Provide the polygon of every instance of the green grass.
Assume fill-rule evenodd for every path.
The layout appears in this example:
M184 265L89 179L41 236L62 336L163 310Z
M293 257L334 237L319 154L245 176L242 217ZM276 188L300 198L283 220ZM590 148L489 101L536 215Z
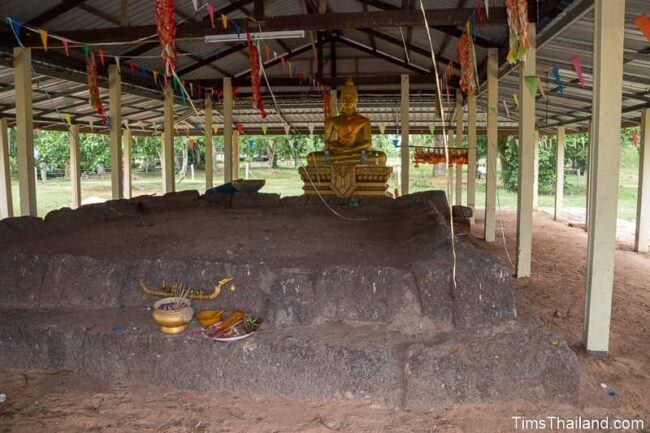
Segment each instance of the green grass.
M252 163L250 167L251 173L250 178L265 178L267 182L262 192L278 193L283 196L302 195L302 183L295 167L291 164L284 163L270 171L266 163ZM630 221L636 218L636 209L638 153L624 153L621 158L621 171L619 183L619 202L618 206L619 218ZM50 179L47 183L37 182L37 204L39 217L50 211L70 204L70 181L66 179ZM434 189L446 189L446 177L432 177L432 166L424 165L416 168L411 165L410 172L411 181L410 186L411 192L415 192ZM160 172L154 173L145 173L135 172L133 183L133 195L152 194L162 194L162 181ZM585 178L581 177L580 184L575 174L569 174L567 178L564 202L564 207L585 207ZM106 176L102 179L82 179L82 201L91 197L111 199L110 176ZM189 176L176 185L177 190L195 189L204 192L204 172L197 171L193 181ZM501 208L516 208L517 202L516 193L508 191L499 184L498 195ZM485 193L485 179L481 179L477 181L476 207L484 207ZM539 207L554 207L554 195L539 195ZM19 215L19 201L17 181L13 180L13 198L15 215ZM392 191L398 185L395 172L389 181L389 190ZM218 171L214 178L215 185L221 184L223 177L222 172ZM392 160L388 162L395 167L399 166L399 160ZM239 177L245 177L244 162ZM465 185L463 185L463 197L466 197ZM466 179L466 169L463 177Z

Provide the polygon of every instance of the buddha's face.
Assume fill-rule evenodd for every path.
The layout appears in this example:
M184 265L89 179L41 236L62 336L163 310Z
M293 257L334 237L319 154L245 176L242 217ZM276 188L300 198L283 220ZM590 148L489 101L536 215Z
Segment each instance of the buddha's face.
M347 93L342 93L341 98L340 105L340 109L343 114L352 114L356 112L357 103L358 99L355 94Z

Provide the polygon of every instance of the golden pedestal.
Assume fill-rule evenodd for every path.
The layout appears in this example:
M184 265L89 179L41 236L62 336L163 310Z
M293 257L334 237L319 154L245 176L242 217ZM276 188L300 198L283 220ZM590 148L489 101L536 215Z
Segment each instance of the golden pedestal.
M371 196L387 196L387 183L392 171L392 167L369 165L338 163L329 165L300 167L299 171L301 178L304 183L303 189L305 195L317 195L317 191L323 196L334 196L346 199Z

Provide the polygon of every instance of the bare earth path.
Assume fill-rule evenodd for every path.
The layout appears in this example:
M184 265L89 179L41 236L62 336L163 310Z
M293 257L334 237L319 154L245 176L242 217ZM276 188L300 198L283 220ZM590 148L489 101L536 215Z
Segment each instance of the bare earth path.
M645 420L645 429L650 429L650 257L632 253L628 244L621 244L616 257L616 272L610 353L606 360L587 357L580 346L584 292L586 232L554 222L547 214L535 213L533 277L516 283L518 308L531 310L575 349L581 365L581 398L575 406L530 404L523 402L495 405L443 406L415 411L392 409L357 401L288 401L239 395L203 394L122 384L106 386L90 378L77 376L72 372L49 373L0 369L0 392L7 393L7 402L0 405L0 432L225 432L493 432L516 431L512 415L535 419L549 416L599 418L610 417ZM503 218L510 255L514 258L515 212L503 212ZM499 234L497 243L490 247L477 240L477 244L507 260ZM471 235L478 237L483 233L480 215ZM608 391L615 391L616 397L608 396Z

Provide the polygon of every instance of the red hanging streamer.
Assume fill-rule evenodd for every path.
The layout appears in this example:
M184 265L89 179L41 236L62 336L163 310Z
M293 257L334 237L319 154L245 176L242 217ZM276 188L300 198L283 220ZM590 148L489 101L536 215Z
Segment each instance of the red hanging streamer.
M91 54L86 61L87 75L87 79L90 105L95 109L97 113L102 119L105 126L108 126L108 122L105 115L103 105L100 98L99 84L96 60L94 54Z
M461 37L457 45L457 59L460 66L460 80L459 82L461 90L468 94L474 94L476 89L475 83L476 83L474 72L475 71L474 62L473 50L471 37L465 32Z
M329 91L325 90L323 94L324 112L324 121L326 121L331 117L332 113L331 114L330 99L330 95Z
M264 108L263 101L261 96L260 83L259 54L257 46L251 43L250 38L248 42L249 54L249 60L251 72L251 87L252 91L251 104L258 109L263 120L267 117L267 113Z
M164 60L166 75L170 75L175 63L177 56L176 43L176 29L174 5L174 0L155 0L155 15L158 35L162 52L162 56Z
M505 5L507 9L507 13L509 32L509 51L507 57L508 62L514 64L524 60L529 47L528 30L528 0L505 0Z

